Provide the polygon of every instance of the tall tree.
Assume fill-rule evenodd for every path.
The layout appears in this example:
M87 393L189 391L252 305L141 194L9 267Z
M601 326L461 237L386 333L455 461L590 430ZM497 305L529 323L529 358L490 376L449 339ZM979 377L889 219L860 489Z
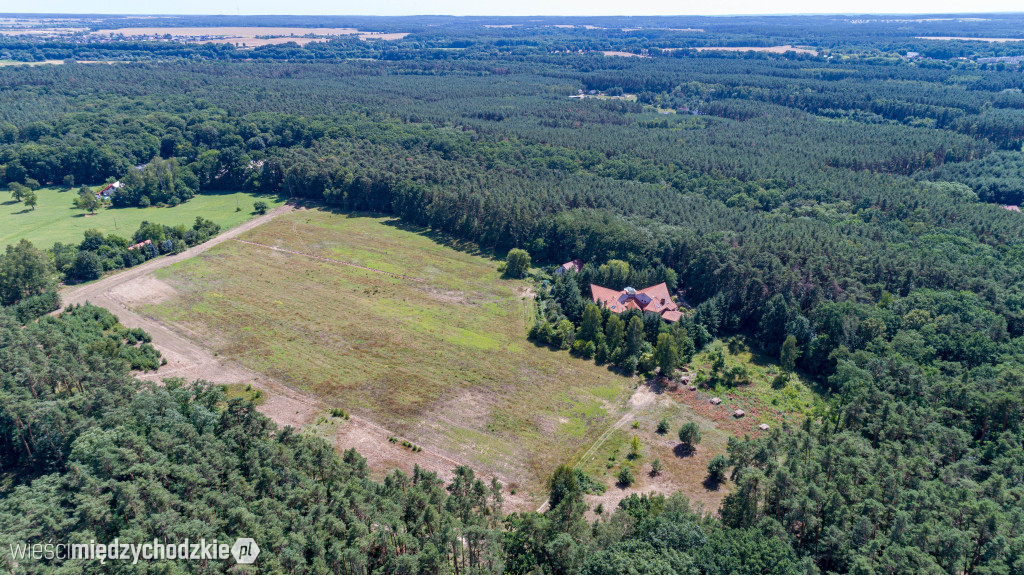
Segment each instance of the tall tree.
M84 187L79 192L74 201L74 205L78 209L92 213L94 214L99 205L99 201L91 190Z
M630 320L626 332L625 348L627 355L634 356L639 353L645 340L644 335L644 324L642 319L635 314Z
M593 304L587 304L584 310L580 329L577 335L577 340L596 342L601 329L601 313L599 308Z
M796 363L800 353L795 336L789 334L783 343L780 353L780 361L782 369L786 372L794 372Z
M514 248L508 252L506 259L505 276L512 278L521 278L525 277L529 270L531 263L531 258L528 252L522 249Z
M612 314L606 321L605 330L605 342L609 350L613 352L621 346L623 342L625 327L623 322L620 316L616 314Z
M673 374L678 362L678 358L676 338L667 332L663 332L658 335L657 344L655 350L655 359L660 369L660 376L668 378L672 378Z
M0 257L0 305L12 305L25 298L33 296L55 288L55 271L51 258L47 253L35 248L28 240L22 239L16 245L7 245L5 254Z

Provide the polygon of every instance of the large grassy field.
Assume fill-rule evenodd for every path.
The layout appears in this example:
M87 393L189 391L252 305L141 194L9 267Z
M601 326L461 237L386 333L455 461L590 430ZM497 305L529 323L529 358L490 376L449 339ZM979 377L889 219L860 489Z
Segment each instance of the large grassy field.
M437 446L479 466L499 471L535 493L542 493L541 482L559 462L573 461L620 415L632 390L632 381L563 352L536 347L524 338L535 309L526 282L503 280L496 270L498 262L438 242L421 231L406 229L387 219L341 215L317 210L291 212L242 235L239 239L332 258L424 280L405 279L236 241L226 242L197 257L156 273L178 293L170 299L146 306L144 312L189 329L221 355L323 397L331 403L391 428L414 442Z
M253 203L258 199L265 201L272 208L284 202L282 198L243 192L200 195L174 208L102 208L93 216L72 207L77 192L47 188L37 190L38 203L34 211L13 200L8 192L0 192L0 248L25 238L42 248L48 248L57 242L74 243L80 242L86 229L97 229L105 233L114 233L130 238L141 222L146 220L167 225L190 224L199 216L212 220L225 229L235 226L252 217ZM236 205L242 209L236 212Z

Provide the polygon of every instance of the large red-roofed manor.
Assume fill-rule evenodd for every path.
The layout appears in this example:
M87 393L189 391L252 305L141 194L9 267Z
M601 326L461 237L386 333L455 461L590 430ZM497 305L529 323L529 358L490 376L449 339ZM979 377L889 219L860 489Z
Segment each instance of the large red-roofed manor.
M616 313L622 313L629 309L638 309L645 312L657 313L666 321L673 322L678 321L683 315L678 311L678 307L672 300L666 283L660 283L641 290L628 287L622 292L591 284L592 299L596 303L603 306Z

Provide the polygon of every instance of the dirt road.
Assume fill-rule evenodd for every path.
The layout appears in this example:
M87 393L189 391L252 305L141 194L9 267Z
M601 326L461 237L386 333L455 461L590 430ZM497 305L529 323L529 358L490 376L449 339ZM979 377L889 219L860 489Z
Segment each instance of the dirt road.
M128 281L145 275L157 270L196 256L223 242L234 238L243 233L261 225L282 214L292 211L295 207L290 204L285 204L266 214L253 219L218 235L201 244L188 249L179 254L155 258L138 266L105 277L95 282L71 287L64 288L60 294L64 305L89 302L96 303L95 296L105 293L113 287Z
M126 326L143 329L152 336L154 345L168 362L156 372L136 375L142 380L157 381L170 377L182 377L188 380L202 379L221 384L250 384L262 391L265 399L258 409L281 427L287 425L301 429L325 419L337 428L332 431L335 445L340 449L356 448L368 461L371 469L379 476L397 467L411 473L414 463L428 471L436 472L444 479L450 479L454 468L465 463L438 449L423 444L423 450L414 454L399 444L390 443L387 438L400 436L369 420L353 415L344 422L326 416L332 406L318 397L296 389L216 354L201 343L202 338L179 325L170 325L135 311L139 304L152 303L173 294L173 289L151 275L155 271L191 258L294 209L292 205L285 205L219 235L180 254L156 258L134 268L110 275L92 283L63 289L61 295L63 305L91 303L108 309ZM506 508L517 510L532 507L523 496L505 493ZM492 475L478 471L480 477L489 482ZM509 486L508 479L498 476L499 480Z

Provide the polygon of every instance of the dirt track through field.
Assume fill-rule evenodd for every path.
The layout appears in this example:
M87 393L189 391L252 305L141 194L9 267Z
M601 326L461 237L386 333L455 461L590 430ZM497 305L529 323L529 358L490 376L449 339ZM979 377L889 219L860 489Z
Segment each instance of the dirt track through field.
M136 312L131 306L150 297L162 284L152 272L199 255L213 247L295 209L293 205L286 204L179 254L156 258L136 267L109 275L93 283L62 289L61 296L63 305L91 303L108 309L126 326L145 330L152 336L153 344L168 361L156 372L136 375L141 379L155 382L170 377L181 377L187 380L203 379L220 384L249 384L262 392L265 400L257 409L281 427L288 425L300 430L325 418L328 422L338 424L333 433L335 446L340 449L356 448L376 474L384 474L397 467L411 473L414 464L427 471L433 471L446 480L451 479L453 468L467 463L429 445L422 445L423 450L414 454L399 444L389 443L388 437L402 437L367 419L353 415L346 421L328 417L331 406L316 396L291 387L213 352L201 343L198 335L179 325L170 326L153 317ZM503 495L509 509L520 510L531 506L522 494L513 495L507 492ZM488 482L492 475L477 469L477 476ZM499 475L498 479L508 486L511 481ZM394 276L398 274L363 268ZM338 261L346 265L362 266Z

